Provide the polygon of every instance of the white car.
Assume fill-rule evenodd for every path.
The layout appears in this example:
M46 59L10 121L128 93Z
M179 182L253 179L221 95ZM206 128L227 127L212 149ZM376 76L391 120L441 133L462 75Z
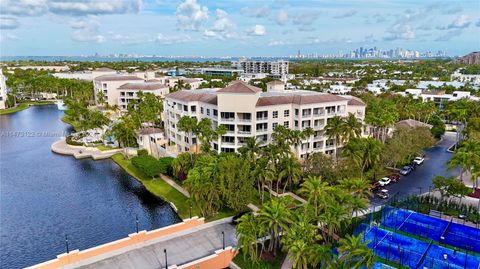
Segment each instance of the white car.
M387 177L382 177L384 178L381 178L378 182L382 187L387 185L391 183L391 179Z
M424 160L424 158L422 157L415 157L413 161L415 163L418 165L419 165L423 164Z

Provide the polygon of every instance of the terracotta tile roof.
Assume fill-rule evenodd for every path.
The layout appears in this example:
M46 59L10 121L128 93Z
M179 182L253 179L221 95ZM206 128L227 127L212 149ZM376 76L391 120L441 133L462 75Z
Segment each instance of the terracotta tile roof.
M120 90L124 89L133 90L156 90L164 88L167 88L167 86L163 84L159 83L126 83L117 88Z
M355 106L365 106L365 104L361 99L357 97L351 96L351 97L348 102L348 105Z
M174 99L185 102L196 101L217 105L217 96L215 93L201 92L195 92L191 90L181 90L183 91L179 91L171 93L165 96L168 98Z
M142 81L144 80L140 78L135 76L129 75L101 75L103 76L96 77L95 80L98 81L115 81L132 80L142 80Z
M218 92L223 93L253 93L262 92L262 89L259 88L245 83L241 81L234 81L228 86L218 91Z
M267 106L293 103L298 105L320 103L345 101L346 99L336 95L328 94L316 94L306 95L299 94L295 95L284 95L274 96L260 97L257 102L256 106Z

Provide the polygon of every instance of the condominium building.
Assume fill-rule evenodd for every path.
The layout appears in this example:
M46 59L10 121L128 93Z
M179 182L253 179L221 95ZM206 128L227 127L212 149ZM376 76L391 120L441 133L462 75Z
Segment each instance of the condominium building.
M363 121L365 105L360 99L349 96L340 96L309 91L286 91L276 87L270 91L264 92L259 88L244 83L239 81L235 81L223 89L208 89L181 91L168 94L164 101L164 115L166 136L170 144L175 144L178 151L188 151L197 144L197 138L178 130L177 125L180 118L184 116L195 117L199 120L206 118L210 118L215 129L221 124L226 127L227 133L211 144L212 148L218 152L235 152L245 145L246 138L253 137L265 144L271 142L274 129L280 124L290 129L303 130L310 127L316 132L312 136L306 139L293 150L300 157L305 157L308 153L319 152L331 154L336 151L335 142L324 135L323 130L329 119L335 116L347 116L348 111L354 113L359 119Z
M119 97L118 104L121 109L126 109L129 103L133 100L138 99L138 92L147 92L152 93L157 96L163 97L169 93L169 88L165 85L158 82L152 81L146 81L148 82L130 83L126 83L118 87Z
M457 81L465 83L468 83L472 85L480 86L480 74L462 74L459 69L451 75L451 80L453 81Z
M98 77L93 80L95 95L95 99L97 104L99 103L98 96L98 92L103 92L105 97L105 102L110 106L118 105L120 109L126 109L131 100L138 99L137 93L141 91L144 92L150 92L157 96L164 97L169 91L169 86L164 84L161 80L151 80L145 81L144 79L137 76L116 74L117 75L107 75Z
M253 60L239 59L241 60L232 62L232 66L237 69L242 70L247 74L254 73L265 73L280 76L288 74L289 62L284 60L270 61L261 61Z
M7 94L6 83L6 79L1 68L0 69L0 109L4 109L7 108Z
M95 101L98 105L99 102L98 97L98 92L103 92L105 97L105 101L109 106L120 105L119 103L120 91L117 89L122 85L129 83L139 83L144 81L143 79L136 76L130 75L123 75L117 74L115 75L106 75L97 77L93 79L94 90L95 96Z

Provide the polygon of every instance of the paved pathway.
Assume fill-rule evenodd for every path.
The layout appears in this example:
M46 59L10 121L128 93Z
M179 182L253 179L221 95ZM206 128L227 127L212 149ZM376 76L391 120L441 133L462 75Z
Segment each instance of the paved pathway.
M52 151L58 154L66 155L70 155L77 159L90 158L97 160L110 158L112 156L117 153L122 152L122 149L117 149L105 151L100 151L99 149L90 147L68 145L64 137L62 139L53 143L51 147Z
M68 268L95 269L108 269L112 268L121 269L152 269L165 268L164 248L167 250L168 265L180 265L214 254L215 251L222 249L223 245L222 238L222 232L225 232L225 247L235 247L237 243L235 232L235 228L231 223L231 217L217 221L207 223L189 230L176 233L154 240L147 245L143 244L135 246L125 251L118 252L113 252L107 256L84 261Z
M293 261L291 261L288 257L288 256L286 257L285 258L281 266L281 269L291 269L293 266Z
M160 176L162 180L164 180L167 184L171 185L174 188L180 192L185 195L185 196L190 198L190 196L189 192L179 185L172 179L169 177L165 175L161 174Z

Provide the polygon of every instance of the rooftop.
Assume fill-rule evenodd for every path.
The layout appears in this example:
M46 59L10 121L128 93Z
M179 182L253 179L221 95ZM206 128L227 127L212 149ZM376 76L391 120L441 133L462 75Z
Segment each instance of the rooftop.
M231 83L231 84L224 88L219 90L218 92L225 93L255 93L262 92L262 89L259 88L245 83L246 82L239 81L235 81Z
M147 91L156 90L164 88L167 88L167 86L163 84L156 82L145 82L141 83L128 83L124 84L117 88L120 90L126 89L133 90L142 90Z
M147 128L143 128L137 131L138 134L142 135L146 135L158 133L163 133L163 130L159 128L149 127Z
M119 81L136 80L142 81L144 80L136 76L128 75L124 75L118 74L116 75L103 75L95 78L96 81Z

